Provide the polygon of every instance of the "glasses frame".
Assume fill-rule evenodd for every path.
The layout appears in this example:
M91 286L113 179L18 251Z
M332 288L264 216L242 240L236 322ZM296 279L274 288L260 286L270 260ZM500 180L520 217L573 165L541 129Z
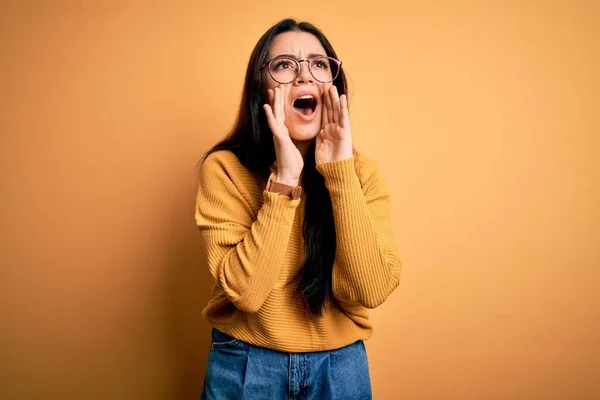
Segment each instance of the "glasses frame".
M323 56L315 57L311 59L306 59L298 60L292 57L286 56L278 56L262 64L262 68L268 67L267 69L269 74L274 81L281 84L287 84L292 82L297 79L300 73L301 69L301 62L308 62L308 68L311 75L314 79L321 83L327 83L332 82L338 77L341 70L342 61L328 56ZM297 70L296 75L293 79L288 82L281 82L274 78L271 72L271 64L277 60L281 59L285 59L292 60L297 64ZM338 68L335 76L329 81L322 81L315 77L311 69L311 65L314 60L322 59L323 58L328 59L336 64Z

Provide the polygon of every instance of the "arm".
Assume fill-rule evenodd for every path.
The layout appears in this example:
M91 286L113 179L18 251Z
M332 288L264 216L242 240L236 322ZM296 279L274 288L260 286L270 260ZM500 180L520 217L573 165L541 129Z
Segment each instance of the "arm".
M243 176L247 173L233 154L220 152L211 154L204 162L200 171L195 217L207 252L210 271L229 299L237 308L249 313L258 311L268 296L277 280L287 247L296 209L300 201L266 191L263 192L264 203L256 215L231 179L232 175Z
M401 265L394 241L389 212L389 192L383 179L373 162L369 162L359 157L355 164L355 158L318 164L317 168L325 178L326 185L330 193L333 207L336 233L336 263L333 270L332 283L334 296L340 301L358 303L368 308L374 308L383 303L399 283Z

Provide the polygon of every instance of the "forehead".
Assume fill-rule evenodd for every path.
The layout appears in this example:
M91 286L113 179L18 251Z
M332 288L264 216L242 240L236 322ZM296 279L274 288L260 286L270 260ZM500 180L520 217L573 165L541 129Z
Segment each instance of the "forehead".
M267 59L270 59L282 54L290 54L299 57L303 57L309 54L321 54L326 55L326 51L316 36L306 32L299 32L292 31L279 34L275 37L268 52Z

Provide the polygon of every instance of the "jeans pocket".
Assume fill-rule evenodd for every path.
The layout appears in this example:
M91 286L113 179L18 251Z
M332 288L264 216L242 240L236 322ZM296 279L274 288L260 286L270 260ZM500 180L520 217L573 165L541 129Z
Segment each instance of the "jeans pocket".
M230 348L239 345L241 341L214 328L213 327L212 335L212 339L211 348L215 349L220 348Z

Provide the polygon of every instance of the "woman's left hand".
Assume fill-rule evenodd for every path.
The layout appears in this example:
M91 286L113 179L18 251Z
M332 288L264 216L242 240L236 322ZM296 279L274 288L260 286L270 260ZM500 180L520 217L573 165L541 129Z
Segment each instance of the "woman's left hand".
M323 97L322 122L323 126L316 140L315 159L317 164L348 159L353 155L352 141L347 100L346 95L339 96L336 86L329 84L324 87Z

